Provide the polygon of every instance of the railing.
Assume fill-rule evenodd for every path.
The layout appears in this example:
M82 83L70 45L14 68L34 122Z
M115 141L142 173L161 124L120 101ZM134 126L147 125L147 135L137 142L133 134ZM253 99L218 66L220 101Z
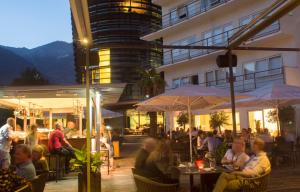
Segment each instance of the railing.
M284 67L279 67L281 68L276 68L263 71L261 71L250 73L239 75L237 75L233 78L235 78L234 87L235 85L235 91L240 92L245 92L249 91L262 87L271 82L275 82L282 83L284 82ZM224 79L220 79L212 81L202 82L198 84L200 85L210 87L215 87L220 88L229 89L230 85L229 83L229 79L228 77Z
M206 2L202 0L197 0L191 2L168 13L162 16L162 27L165 28L176 24L193 17L200 14L204 13L212 9L228 2L232 0L214 0L206 1Z
M219 50L205 49L165 49L164 54L164 65L166 65L170 64L197 57L202 56L218 51ZM238 27L224 32L202 40L189 44L187 45L194 46L227 46L229 38L236 32L244 26L240 26ZM280 24L278 20L277 22L275 22L264 30L259 33L251 39L256 39L279 31L280 29Z

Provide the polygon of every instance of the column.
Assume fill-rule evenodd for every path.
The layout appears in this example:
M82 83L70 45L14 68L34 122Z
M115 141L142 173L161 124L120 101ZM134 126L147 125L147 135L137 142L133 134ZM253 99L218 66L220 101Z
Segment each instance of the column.
M49 129L52 130L53 128L53 114L51 109L49 112Z

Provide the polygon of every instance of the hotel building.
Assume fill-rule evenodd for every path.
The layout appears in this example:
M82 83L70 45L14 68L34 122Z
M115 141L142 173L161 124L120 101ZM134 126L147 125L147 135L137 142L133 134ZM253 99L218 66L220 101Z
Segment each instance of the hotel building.
M142 40L152 41L156 39L163 38L164 45L194 45L219 46L226 45L228 38L244 25L248 23L263 10L272 4L275 0L175 0L154 0L151 2L162 6L162 29L144 36ZM246 92L254 90L270 83L284 83L290 85L300 86L300 56L298 52L262 51L232 51L238 58L238 65L234 68L235 82L235 92ZM188 84L197 84L201 86L224 88L229 89L228 74L228 69L220 69L216 64L216 57L226 52L221 50L208 50L164 49L163 65L157 68L159 71L163 72L167 85L166 89L171 89ZM277 21L244 43L246 46L265 47L299 47L300 43L300 30L299 26L300 22L300 6ZM237 109L237 130L250 127L254 130L258 126L269 129L271 133L275 134L277 127L275 123L270 123L268 119L268 114L271 109L257 108L249 108ZM209 121L209 113L212 111L204 110L193 111L194 116L193 122L196 127L200 127L204 130L210 130ZM168 127L177 127L176 120L177 112L167 114ZM293 127L300 127L300 117L299 108L296 111L296 125ZM233 120L229 119L229 124L223 129L231 129ZM225 110L229 115L231 119L230 110Z

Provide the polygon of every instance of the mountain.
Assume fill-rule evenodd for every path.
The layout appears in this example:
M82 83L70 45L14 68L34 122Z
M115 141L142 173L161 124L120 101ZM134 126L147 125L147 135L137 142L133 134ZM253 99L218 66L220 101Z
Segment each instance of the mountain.
M0 46L0 56L2 51L7 53L9 52L12 58L8 60L8 57L0 58L0 65L1 69L5 68L9 68L8 65L10 65L10 68L16 69L16 73L21 73L25 68L29 66L34 67L52 84L75 84L75 71L74 64L73 47L72 43L69 43L61 41L56 41L51 43L31 49ZM14 57L18 58L23 60L23 67L20 69L14 61ZM8 81L16 78L15 73L10 79L5 82L5 84L9 83ZM2 69L0 72L0 84L2 81ZM21 60L18 65L22 64Z

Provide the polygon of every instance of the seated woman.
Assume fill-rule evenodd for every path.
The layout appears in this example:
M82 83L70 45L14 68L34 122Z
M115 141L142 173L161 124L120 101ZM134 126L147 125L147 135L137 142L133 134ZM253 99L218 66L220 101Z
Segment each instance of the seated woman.
M221 162L224 165L231 165L226 167L230 167L233 169L237 170L242 169L249 159L249 157L245 152L245 142L243 138L237 137L233 139L232 149L228 149L226 153Z
M49 170L48 163L44 155L44 150L43 146L39 145L36 145L32 150L32 160L36 171L36 175L39 175L43 173L47 173Z
M178 183L179 174L177 170L174 167L173 154L169 142L165 140L161 140L158 144L154 151L150 153L150 154L146 161L145 170L145 176L151 179L157 180L158 182L169 183Z

